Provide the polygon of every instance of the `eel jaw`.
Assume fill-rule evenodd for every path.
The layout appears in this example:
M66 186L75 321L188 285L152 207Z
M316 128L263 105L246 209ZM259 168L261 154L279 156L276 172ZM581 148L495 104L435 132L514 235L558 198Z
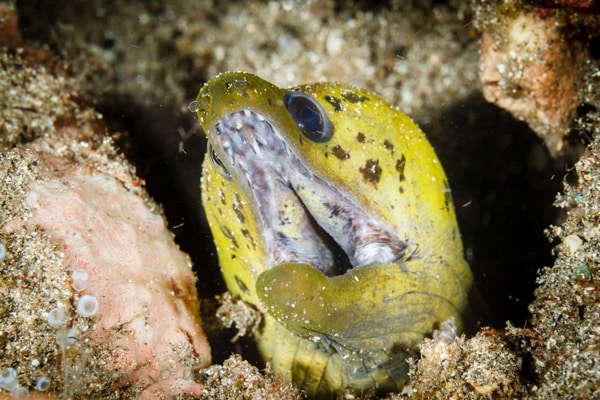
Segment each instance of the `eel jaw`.
M221 162L252 201L254 214L258 216L261 233L266 248L268 268L284 263L304 263L315 267L328 275L337 275L351 268L394 262L400 259L407 259L407 242L400 239L376 216L362 207L357 200L330 184L323 178L313 173L301 159L297 156L281 134L262 116L248 110L243 110L226 115L216 123L212 141ZM343 265L346 258L350 265Z

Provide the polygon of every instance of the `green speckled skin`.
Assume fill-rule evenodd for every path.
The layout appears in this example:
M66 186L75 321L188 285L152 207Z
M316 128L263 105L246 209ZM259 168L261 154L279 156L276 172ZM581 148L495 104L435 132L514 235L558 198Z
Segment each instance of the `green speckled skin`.
M231 292L257 307L264 315L264 324L254 335L265 360L270 360L275 371L289 378L312 398L331 398L348 386L359 392L373 390L379 392L400 390L407 380L406 358L416 352L418 344L444 321L453 317L460 332L469 313L467 299L472 289L472 275L465 261L448 183L438 158L421 130L406 116L373 94L348 86L329 83L312 84L292 88L312 96L321 103L334 127L332 139L324 143L315 143L304 137L287 111L282 99L289 90L279 88L253 75L244 73L227 73L214 78L201 89L194 107L204 132L232 179L225 178L206 157L202 181L203 205L213 233L224 278ZM393 262L352 268L342 275L329 277L306 263L287 262L269 267L263 227L258 210L259 202L234 165L226 163L227 155L217 142L215 124L226 115L245 109L260 114L278 131L290 149L310 171L340 191L356 205L384 223L387 229L408 245L404 256ZM295 194L314 215L330 213L319 193L309 183L297 188ZM281 213L296 221L305 208L281 206ZM292 224L288 228L291 236L296 225Z

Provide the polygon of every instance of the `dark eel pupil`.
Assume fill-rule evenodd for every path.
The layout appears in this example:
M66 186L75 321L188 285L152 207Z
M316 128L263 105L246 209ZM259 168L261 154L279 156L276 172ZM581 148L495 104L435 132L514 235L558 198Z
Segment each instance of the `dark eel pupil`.
M321 143L327 142L331 139L333 132L333 126L327 115L326 111L320 103L311 96L301 92L295 91L289 91L284 98L284 103L290 115L304 136L314 142Z

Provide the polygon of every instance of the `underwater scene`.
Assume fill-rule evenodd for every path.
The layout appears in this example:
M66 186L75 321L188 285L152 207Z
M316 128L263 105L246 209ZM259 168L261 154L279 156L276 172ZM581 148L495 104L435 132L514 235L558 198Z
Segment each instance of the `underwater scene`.
M329 0L229 1L14 0L0 3L0 399L600 399L600 67L600 2L551 0L341 1Z

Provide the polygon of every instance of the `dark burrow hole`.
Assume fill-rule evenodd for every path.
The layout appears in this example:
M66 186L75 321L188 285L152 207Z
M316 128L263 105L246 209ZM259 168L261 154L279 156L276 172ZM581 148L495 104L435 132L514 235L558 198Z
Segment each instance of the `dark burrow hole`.
M552 159L541 140L522 122L517 121L508 113L486 102L479 93L447 109L427 126L421 126L429 137L447 173L451 187L467 260L474 274L478 287L487 303L490 313L490 324L496 328L504 328L506 320L517 326L523 326L529 316L527 308L534 297L535 281L539 269L553 264L552 249L554 245L543 232L559 218L559 210L553 206L555 196L563 187L563 177L574 160Z

